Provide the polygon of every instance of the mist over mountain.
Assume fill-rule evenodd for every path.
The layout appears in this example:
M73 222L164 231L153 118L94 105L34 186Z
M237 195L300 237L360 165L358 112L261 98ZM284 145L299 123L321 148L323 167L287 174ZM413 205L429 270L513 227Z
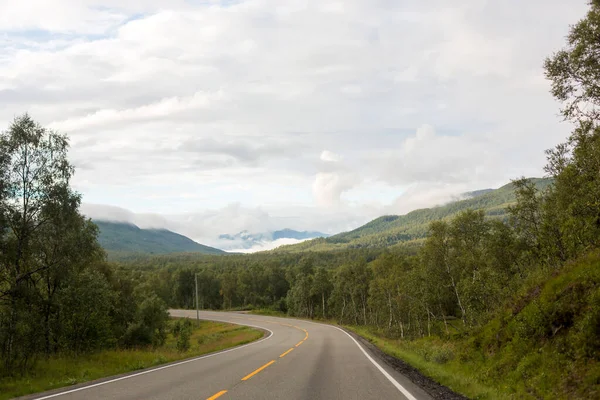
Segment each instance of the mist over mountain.
M299 243L305 240L317 238L325 238L331 235L316 231L298 231L286 228L285 229L268 232L252 233L247 230L242 231L235 234L222 234L218 236L220 247L228 251L255 251L272 249L285 244L292 244Z

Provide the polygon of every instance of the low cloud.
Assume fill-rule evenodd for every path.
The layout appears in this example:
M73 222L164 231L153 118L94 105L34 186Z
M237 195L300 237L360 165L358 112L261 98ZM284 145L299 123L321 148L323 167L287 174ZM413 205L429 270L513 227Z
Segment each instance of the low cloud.
M379 165L379 169L382 179L392 184L399 185L408 185L418 183L450 183L454 184L478 181L490 174L494 174L498 155L494 146L494 141L483 135L464 134L460 135L438 135L432 125L422 125L415 134L406 138L401 145L399 150L385 152L377 159L373 159L374 165Z
M343 163L341 156L325 149L321 154L319 167L320 171L316 175L312 187L313 195L317 204L322 207L334 207L341 205L341 195L352 188L360 182L359 175Z
M281 246L295 244L303 242L305 240L300 240L288 238L282 238L284 239L279 239L272 241L267 241L259 243L250 248L244 248L227 250L228 252L233 253L255 253L253 252L272 250Z

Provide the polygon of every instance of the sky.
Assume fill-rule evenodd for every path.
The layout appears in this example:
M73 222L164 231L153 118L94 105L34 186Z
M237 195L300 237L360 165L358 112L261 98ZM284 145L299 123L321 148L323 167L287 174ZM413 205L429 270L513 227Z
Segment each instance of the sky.
M6 129L14 117L25 112L45 126L70 136L70 157L77 170L72 184L83 196L82 211L91 217L134 222L141 226L170 228L204 243L218 245L217 235L245 230L257 232L286 228L334 233L352 229L380 215L402 213L447 202L466 191L498 187L519 176L543 176L544 150L564 141L571 127L558 116L559 104L552 98L542 69L544 58L564 45L569 26L585 15L586 0L452 0L246 0L26 0L14 1L0 0L0 129Z

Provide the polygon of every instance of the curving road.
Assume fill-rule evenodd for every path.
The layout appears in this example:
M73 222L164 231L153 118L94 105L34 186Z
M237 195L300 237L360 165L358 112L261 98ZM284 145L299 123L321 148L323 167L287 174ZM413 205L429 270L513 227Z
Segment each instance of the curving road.
M431 398L428 394L371 354L340 328L301 320L232 313L210 312L202 311L199 318L259 327L268 331L267 337L243 346L204 356L63 391L37 395L36 399L76 400L121 399L167 400L172 399L248 399L255 400L283 399L287 400L314 399L399 399L422 400ZM196 318L196 312L184 310L170 310L173 316Z

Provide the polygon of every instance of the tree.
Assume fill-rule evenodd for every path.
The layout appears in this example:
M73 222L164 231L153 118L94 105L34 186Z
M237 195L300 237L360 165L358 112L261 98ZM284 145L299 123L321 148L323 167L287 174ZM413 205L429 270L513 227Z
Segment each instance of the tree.
M38 349L42 341L34 341L30 328L41 319L31 316L40 308L45 308L48 315L57 288L56 282L64 272L90 255L89 248L73 254L76 259L61 256L74 245L73 239L85 229L85 222L78 212L81 197L70 189L69 182L74 170L67 159L68 140L65 136L49 131L38 124L26 114L16 118L7 131L0 135L0 227L3 234L0 238L0 328L0 353L8 370L22 359L24 368ZM90 239L96 253L95 231L91 230L84 240ZM42 329L48 346L49 318L44 318L46 323ZM39 284L40 279L46 284L45 293Z
M547 152L548 156L547 172L555 178L555 186L545 199L546 213L555 219L546 225L549 234L559 238L559 241L550 242L550 250L558 256L561 262L590 248L598 245L600 234L600 178L598 174L600 170L600 128L598 124L600 116L600 0L591 0L588 15L572 27L567 38L567 46L547 59L545 63L546 75L552 85L552 93L563 105L561 110L564 117L575 124L575 129L566 142Z
M597 122L600 116L600 0L592 0L586 17L572 27L567 38L567 47L559 51L545 61L546 76L552 83L552 94L563 103L562 113L565 118L574 122L590 121Z
M316 271L312 280L312 287L310 292L311 296L315 297L320 300L321 311L321 315L324 320L326 317L326 299L328 299L332 289L332 286L329 273L324 267L319 267Z

